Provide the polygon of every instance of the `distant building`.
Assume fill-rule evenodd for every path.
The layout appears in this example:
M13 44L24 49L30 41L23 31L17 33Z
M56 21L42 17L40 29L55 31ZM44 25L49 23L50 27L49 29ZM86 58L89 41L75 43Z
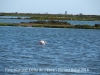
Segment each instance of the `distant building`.
M67 13L67 11L65 11L65 16Z
M80 13L79 16L82 17L83 15L84 14Z

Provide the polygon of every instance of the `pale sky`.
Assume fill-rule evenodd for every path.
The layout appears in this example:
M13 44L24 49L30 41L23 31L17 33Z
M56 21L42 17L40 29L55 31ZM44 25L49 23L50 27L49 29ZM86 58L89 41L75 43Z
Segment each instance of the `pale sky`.
M0 0L0 12L12 12L27 13L42 13L57 14L61 14L59 13L64 14L66 10L67 12L67 14L78 14L80 13L90 15L100 15L100 0Z

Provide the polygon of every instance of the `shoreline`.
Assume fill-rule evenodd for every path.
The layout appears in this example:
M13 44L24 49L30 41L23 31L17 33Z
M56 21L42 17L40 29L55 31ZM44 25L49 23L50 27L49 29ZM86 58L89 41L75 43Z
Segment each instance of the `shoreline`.
M94 26L86 25L74 25L62 24L63 25L59 24L52 24L46 23L48 24L44 24L30 23L0 23L0 26L16 26L29 27L39 27L52 28L68 28L81 29L100 29L100 24L95 24Z
M74 15L72 14L52 14L44 13L46 14L36 13L16 13L18 12L12 13L6 13L2 12L1 14L0 12L0 16L16 16L15 20L16 19L31 19L34 20L32 19L37 20L71 20L84 21L100 21L100 15L86 15L81 13L79 14ZM14 17L10 17L10 19L14 19ZM22 17L23 17L24 18L22 18Z

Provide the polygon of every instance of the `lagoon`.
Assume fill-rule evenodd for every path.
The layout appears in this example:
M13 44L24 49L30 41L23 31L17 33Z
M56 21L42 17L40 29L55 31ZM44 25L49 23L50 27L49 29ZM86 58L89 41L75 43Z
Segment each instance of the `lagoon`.
M58 28L44 28L28 27L4 26L0 26L0 74L3 75L12 75L10 74L19 75L42 75L67 75L65 74L72 75L99 75L100 73L100 51L100 30L92 29L76 29ZM41 39L46 41L48 43L45 45L39 45L38 43ZM82 70L78 72L76 71L67 72L67 69L75 69L75 68L79 70L81 69L85 69L84 70L83 72ZM39 69L43 69L44 71L42 72L36 71ZM19 69L23 70L21 73ZM13 72L9 72L9 68L11 71ZM26 70L27 70L27 72L23 72ZM14 70L14 68L16 69L18 70Z

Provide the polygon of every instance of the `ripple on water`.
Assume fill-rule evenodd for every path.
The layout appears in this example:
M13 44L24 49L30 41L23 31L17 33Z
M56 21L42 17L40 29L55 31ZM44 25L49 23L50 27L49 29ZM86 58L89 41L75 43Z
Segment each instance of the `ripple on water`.
M1 37L0 38L0 72L2 75L6 74L7 75L13 74L14 75L29 75L33 74L36 75L40 75L40 72L17 72L19 73L13 72L6 72L5 74L4 69L7 68L51 68L55 69L59 68L63 69L64 68L89 68L89 72L84 73L66 72L41 72L41 75L49 75L47 74L54 75L67 75L65 74L74 75L87 75L100 74L99 70L100 68L100 50L99 52L100 44L100 34L99 30L96 30L74 29L50 28L38 28L12 27L0 27L0 36L3 36ZM39 45L38 43L41 39L47 41L47 44L45 45Z

